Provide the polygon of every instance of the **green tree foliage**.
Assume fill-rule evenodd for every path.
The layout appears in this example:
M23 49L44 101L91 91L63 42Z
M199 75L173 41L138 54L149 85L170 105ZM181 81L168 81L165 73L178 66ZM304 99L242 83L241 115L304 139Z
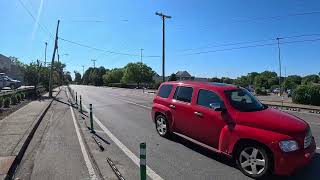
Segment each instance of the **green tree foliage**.
M169 78L169 81L177 81L177 79L176 74L172 73Z
M216 82L221 83L223 81L217 77L212 77L214 78L211 78L207 81L212 82Z
M320 86L316 85L309 84L307 85L299 85L293 92L292 98L293 102L297 103L302 104L320 105Z
M291 75L291 76L286 77L284 81L283 85L286 90L289 89L294 90L297 86L301 84L302 78L299 76L295 75Z
M115 68L113 69L109 71L108 70L104 76L103 74L103 80L105 85L107 85L111 83L120 83L124 73L124 70L121 68Z
M72 82L72 80L71 73L68 71L64 73L64 84L68 84Z
M302 78L302 84L307 85L305 84L314 83L318 83L319 81L319 76L315 74L311 75L309 75Z
M154 76L155 72L148 66L140 62L136 63L128 63L124 68L124 75L122 79L122 82L127 83L137 83L139 88L140 84L141 83L150 83L153 81L152 77Z
M103 76L108 70L101 66L102 67L96 68L91 68L87 69L84 75L83 76L83 84L89 85L102 86L103 84Z
M81 74L79 72L75 71L74 72L75 76L74 81L76 84L81 84L82 83Z
M222 77L221 80L223 83L232 84L234 83L234 80L230 78L226 77Z
M264 87L266 89L270 89L271 87L272 86L277 84L278 82L277 74L274 72L269 71L265 71L261 73L260 74L255 76L254 80L254 84L255 88L262 88Z

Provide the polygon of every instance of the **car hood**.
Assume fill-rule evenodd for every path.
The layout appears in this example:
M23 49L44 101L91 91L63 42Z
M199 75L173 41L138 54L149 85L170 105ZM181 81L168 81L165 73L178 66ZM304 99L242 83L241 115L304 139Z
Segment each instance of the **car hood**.
M297 117L281 111L271 108L267 108L267 109L259 111L251 112L239 112L237 120L237 123L248 126L258 128L275 132L291 136L300 136L300 135L304 136L305 133L307 128L308 128L308 124L303 120Z

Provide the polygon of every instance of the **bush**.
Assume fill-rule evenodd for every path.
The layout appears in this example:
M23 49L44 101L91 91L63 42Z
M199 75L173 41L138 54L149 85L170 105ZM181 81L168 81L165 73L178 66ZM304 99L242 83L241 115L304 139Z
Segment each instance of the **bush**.
M17 102L18 103L22 102L21 101L21 95L19 94L14 95L16 96Z
M15 95L12 95L11 98L11 105L16 105L17 103L17 99Z
M11 98L7 97L5 99L4 97L3 106L4 108L8 108L10 105L11 100L9 99Z
M161 84L161 82L155 82L157 83L152 83L150 88L152 89L156 89L157 90Z
M24 100L25 98L25 93L22 92L20 95L21 95L21 100Z
M255 89L255 93L258 95L267 95L267 93L264 89L263 91L260 87L258 87Z
M294 103L303 104L315 105L319 106L320 104L320 86L313 85L309 84L310 85L300 85L294 90L292 95L292 99Z
M3 105L3 98L0 97L0 109Z

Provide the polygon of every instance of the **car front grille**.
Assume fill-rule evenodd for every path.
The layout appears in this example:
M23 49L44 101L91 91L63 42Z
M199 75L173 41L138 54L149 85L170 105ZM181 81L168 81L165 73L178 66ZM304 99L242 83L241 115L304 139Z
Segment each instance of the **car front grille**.
M305 149L309 147L311 145L312 141L312 134L310 128L309 128L304 139L304 147Z

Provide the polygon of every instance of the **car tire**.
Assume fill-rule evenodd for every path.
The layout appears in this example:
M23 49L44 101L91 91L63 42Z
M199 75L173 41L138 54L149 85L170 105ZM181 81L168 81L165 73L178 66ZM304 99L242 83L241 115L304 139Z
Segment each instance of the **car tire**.
M170 135L169 124L167 119L164 115L160 114L155 117L155 123L156 129L158 133L161 137L166 137L167 139Z
M248 145L241 146L237 152L236 155L236 162L238 167L242 172L245 175L255 179L260 179L268 176L270 173L272 165L272 159L270 155L263 146L262 146L258 144L246 144Z

